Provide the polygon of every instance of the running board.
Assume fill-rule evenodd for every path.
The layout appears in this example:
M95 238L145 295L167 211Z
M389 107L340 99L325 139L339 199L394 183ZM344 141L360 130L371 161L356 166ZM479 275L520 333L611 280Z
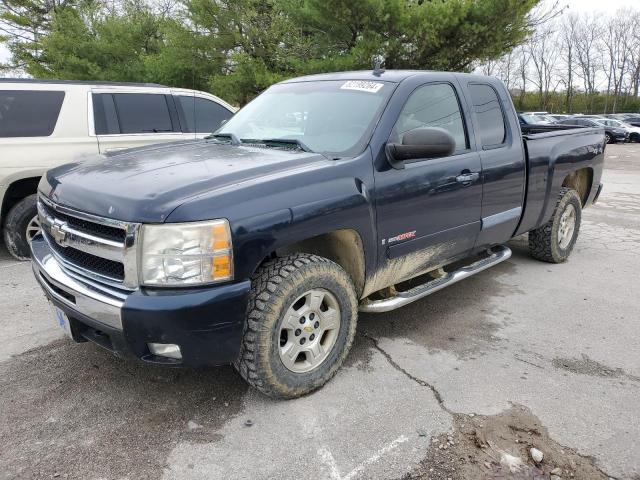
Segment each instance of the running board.
M378 313L387 312L401 307L416 301L442 289L489 268L510 258L512 253L508 247L503 245L492 248L489 256L452 272L447 273L442 277L435 279L406 291L399 292L395 297L378 300L364 300L359 307L359 311L370 313Z

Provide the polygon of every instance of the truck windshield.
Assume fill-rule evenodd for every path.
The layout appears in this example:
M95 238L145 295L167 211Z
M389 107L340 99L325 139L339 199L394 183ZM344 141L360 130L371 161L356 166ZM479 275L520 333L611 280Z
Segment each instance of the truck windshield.
M264 142L267 146L302 145L310 151L336 156L350 156L359 154L364 150L379 117L395 85L391 83L380 81L321 81L290 83L274 85L243 108L219 129L214 134L219 137L227 135L242 142L253 143ZM289 140L279 144L276 140Z

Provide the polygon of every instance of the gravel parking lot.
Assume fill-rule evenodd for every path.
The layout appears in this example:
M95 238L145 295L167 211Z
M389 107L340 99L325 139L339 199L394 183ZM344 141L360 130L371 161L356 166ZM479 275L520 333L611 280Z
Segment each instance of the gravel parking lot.
M604 180L605 188L598 205L585 211L579 241L567 265L544 264L528 258L525 238L511 241L512 259L400 310L379 316L361 315L357 339L347 364L323 390L296 401L274 401L248 388L231 367L200 370L168 370L122 361L92 344L74 344L62 337L27 263L17 262L0 252L0 303L3 313L0 323L0 478L148 479L245 479L553 478L609 478L640 479L640 233L640 144L609 146ZM519 476L509 476L506 453L522 460ZM536 466L529 456L529 448L537 447L545 456Z

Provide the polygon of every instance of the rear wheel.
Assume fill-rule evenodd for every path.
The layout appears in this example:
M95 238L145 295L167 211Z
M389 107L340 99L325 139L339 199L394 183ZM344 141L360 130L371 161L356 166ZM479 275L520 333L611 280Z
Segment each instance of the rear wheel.
M37 195L33 194L23 199L13 206L7 215L4 226L4 239L7 249L11 255L20 260L24 260L30 258L30 244L32 240L40 231L40 225L37 214Z
M561 263L567 260L572 251L578 236L581 222L581 199L575 190L563 187L560 192L555 210L550 220L543 226L529 232L529 246L530 254L536 259L552 263Z
M632 133L629 138L629 141L635 143L640 142L640 134L638 133Z
M325 384L336 372L348 354L355 334L357 314L357 299L351 279L340 266L325 258L307 254L296 254L269 261L258 271L252 281L252 288L240 355L235 365L242 376L247 382L269 396L280 398L294 398L310 392Z
M612 143L612 138L610 134L606 133L605 136L605 143L608 144Z

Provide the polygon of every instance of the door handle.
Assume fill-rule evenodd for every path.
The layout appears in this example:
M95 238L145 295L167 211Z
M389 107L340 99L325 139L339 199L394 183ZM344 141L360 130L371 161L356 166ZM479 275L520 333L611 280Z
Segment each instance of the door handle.
M467 185L479 179L480 174L477 172L472 172L474 173L468 172L464 172L457 176L456 179L457 182L460 183Z

